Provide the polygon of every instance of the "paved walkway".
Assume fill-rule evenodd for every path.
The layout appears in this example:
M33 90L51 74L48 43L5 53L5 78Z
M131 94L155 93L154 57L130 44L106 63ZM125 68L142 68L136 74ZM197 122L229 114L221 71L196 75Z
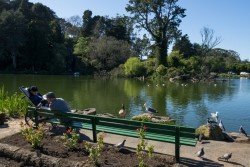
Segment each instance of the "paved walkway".
M250 144L243 143L229 142L223 142L217 141L207 140L201 143L197 143L196 147L181 146L180 152L181 160L181 164L191 167L193 166L216 167L224 166L227 167L250 167ZM104 138L104 142L111 144L116 144L120 142L126 138L125 146L131 149L135 149L138 143L139 139L135 138L128 137L109 134L105 134ZM5 123L5 125L0 125L0 138L7 137L5 136L11 135L20 131L20 124L19 126L20 120L13 120ZM172 144L165 143L153 141L148 141L148 145L154 145L155 152L165 154L174 155L174 145ZM218 161L216 158L230 152L234 153L229 162ZM85 140L92 140L92 131L86 130L79 130ZM196 157L195 153L202 147L204 147L205 154L203 158Z

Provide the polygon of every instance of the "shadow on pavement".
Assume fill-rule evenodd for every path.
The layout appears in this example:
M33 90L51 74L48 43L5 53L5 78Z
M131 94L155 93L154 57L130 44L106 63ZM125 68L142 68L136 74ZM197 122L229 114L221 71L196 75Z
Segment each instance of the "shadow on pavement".
M202 166L211 167L221 167L225 165L221 164L218 163L205 158L201 158L200 162L199 160L197 160L186 158L181 158L180 164L185 165L189 167L204 167Z

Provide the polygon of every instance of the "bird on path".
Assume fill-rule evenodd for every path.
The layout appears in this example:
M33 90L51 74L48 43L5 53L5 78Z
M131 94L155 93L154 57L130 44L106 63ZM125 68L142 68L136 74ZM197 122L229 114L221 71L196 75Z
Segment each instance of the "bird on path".
M202 134L204 133L200 133L199 138L198 136L198 141L201 142L204 135Z
M239 132L243 134L247 137L247 134L243 128L241 124L239 131Z
M126 110L125 109L124 104L122 104L122 107L119 111L119 116L125 118L126 114Z
M196 151L196 155L199 157L201 157L205 154L204 150L204 147L202 147L197 153Z
M218 160L222 160L222 159L227 161L232 157L232 153L227 153L222 156L218 158Z
M225 131L225 128L222 122L222 120L220 120L219 126L222 131Z
M146 102L144 105L144 106L146 110L146 112L151 113L149 114L154 114L159 112L155 109L147 106Z
M120 149L120 148L124 147L126 140L123 140L123 141L115 145L115 147L116 147Z

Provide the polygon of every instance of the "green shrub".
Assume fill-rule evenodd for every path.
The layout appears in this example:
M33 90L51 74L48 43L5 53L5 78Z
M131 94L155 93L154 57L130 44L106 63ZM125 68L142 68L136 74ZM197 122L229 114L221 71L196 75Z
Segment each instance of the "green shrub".
M163 65L159 65L156 70L157 73L162 76L166 75L167 71L167 67L166 67Z
M146 74L149 75L153 74L155 72L156 64L156 58L148 58L147 60L143 62L144 66L146 70Z
M135 57L132 57L128 59L124 65L125 69L125 75L130 76L128 77L133 77L140 76L144 75L146 70L143 64L139 59Z
M23 95L20 93L15 92L13 95L9 96L8 92L5 92L4 89L4 85L0 90L0 111L5 113L7 117L12 117L17 118L21 116L24 116L24 114L29 103L26 99L23 99Z

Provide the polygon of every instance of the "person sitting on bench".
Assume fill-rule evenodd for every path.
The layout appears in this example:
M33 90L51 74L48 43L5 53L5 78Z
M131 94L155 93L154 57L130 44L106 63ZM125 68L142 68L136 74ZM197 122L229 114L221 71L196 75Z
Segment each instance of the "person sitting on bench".
M42 97L45 99L49 102L49 107L51 110L55 110L63 112L71 112L71 110L67 103L63 100L65 99L60 98L56 98L55 94L53 92L49 92L47 93ZM65 122L63 123L71 122L65 119L62 118L61 117L60 122ZM65 131L72 130L71 128L67 126Z
M67 103L63 100L65 99L60 98L56 98L55 94L53 92L49 92L47 93L43 96L49 103L49 107L51 110L55 110L65 112L71 112L71 110Z

